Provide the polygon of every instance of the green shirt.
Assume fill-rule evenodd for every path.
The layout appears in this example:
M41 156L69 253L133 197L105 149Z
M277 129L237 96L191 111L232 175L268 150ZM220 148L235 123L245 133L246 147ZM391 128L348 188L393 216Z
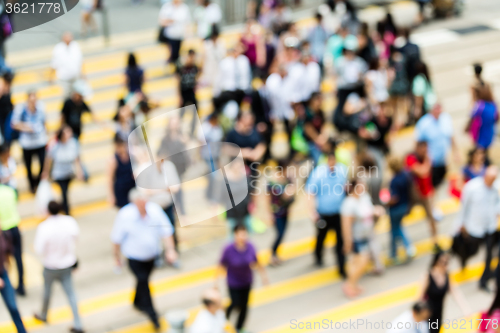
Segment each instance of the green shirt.
M414 96L423 97L425 105L424 104L425 110L430 111L433 107L436 102L437 102L437 98L432 87L424 75L420 74L414 78L412 86L412 92Z
M17 196L16 191L12 188L8 186L4 185L0 185L0 223L2 230L8 230L13 228L19 225L21 218L17 206Z

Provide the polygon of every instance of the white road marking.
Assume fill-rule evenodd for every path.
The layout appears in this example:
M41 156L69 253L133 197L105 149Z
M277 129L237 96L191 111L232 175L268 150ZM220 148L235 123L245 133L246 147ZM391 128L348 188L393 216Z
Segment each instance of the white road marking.
M460 39L460 35L457 33L447 29L439 29L420 33L413 33L410 38L412 42L413 42L421 47L426 47L443 44L456 41Z

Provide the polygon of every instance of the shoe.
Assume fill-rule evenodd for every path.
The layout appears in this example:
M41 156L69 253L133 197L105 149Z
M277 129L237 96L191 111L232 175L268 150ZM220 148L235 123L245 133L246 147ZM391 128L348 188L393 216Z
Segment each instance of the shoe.
M417 253L416 252L416 248L413 246L411 246L407 249L406 253L408 260L412 260L415 259Z
M152 321L155 331L158 332L160 331L161 326L158 320L159 319L153 319Z
M84 333L85 331L81 329L78 329L73 327L73 328L70 329L70 332L73 333Z
M135 309L140 312L145 312L145 310L139 306L135 304L133 305L134 309Z
M435 254L441 252L442 250L442 248L438 245L440 244L435 243L433 247L432 253L433 252Z
M389 265L392 266L399 266L404 264L406 263L399 258L397 257L395 258L390 258L389 261Z
M181 267L181 262L179 259L177 260L173 263L172 262L171 266L176 269L180 269Z
M316 261L314 264L314 266L319 267L317 268L321 268L324 267L324 263L321 261Z
M35 319L44 323L47 323L47 319L43 319L39 314L35 313L34 316Z
M17 288L16 290L16 294L20 296L24 296L22 297L26 296L26 293L24 288Z

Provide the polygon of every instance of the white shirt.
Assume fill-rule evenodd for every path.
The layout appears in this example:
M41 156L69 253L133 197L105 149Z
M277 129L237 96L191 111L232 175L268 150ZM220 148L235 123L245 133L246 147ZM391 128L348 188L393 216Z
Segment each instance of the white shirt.
M273 73L267 78L266 83L266 88L269 94L270 114L270 118L281 120L286 119L291 120L294 115L293 110L289 101L288 93L285 88L284 83L284 79L277 73Z
M56 215L50 217L38 225L36 232L34 243L35 252L40 256L44 267L50 269L64 269L72 266L77 262L76 251L76 243L79 233L79 226L74 218L66 215Z
M224 313L221 309L214 315L205 309L201 309L197 315L192 325L190 326L189 331L191 333L224 333L225 329L224 331L226 321Z
M303 63L297 62L291 62L287 67L288 73L284 80L283 87L286 98L289 103L296 103L305 101L307 98L307 89L304 89L304 85L306 74L306 67Z
M384 102L389 99L388 86L388 80L387 71L383 70L369 70L366 75L367 79L371 82L374 96L377 102Z
M78 43L76 41L72 41L68 46L64 42L60 42L54 47L52 57L51 67L56 70L56 75L57 79L66 81L69 80L74 80L79 78L81 74L82 64L83 58L81 50Z
M13 124L18 123L26 123L31 126L34 132L29 132L21 131L19 137L19 143L23 149L34 149L44 147L47 143L48 139L45 124L45 108L43 102L37 102L35 107L36 109L34 113L28 111L26 105L19 105L14 109L11 121Z
M0 163L0 179L9 177L9 181L8 181L4 184L7 185L15 189L17 188L17 182L15 176L15 174L17 167L16 163L13 157L9 157L7 161L7 165L4 165Z
M241 55L235 58L231 56L225 57L221 62L219 68L219 72L216 91L218 92L217 94L223 91L234 91L239 89L244 91L250 89L251 79L251 72L250 63L248 59L245 55Z
M211 28L213 24L221 23L222 18L222 12L218 4L214 3L210 3L207 7L199 6L195 9L194 16L197 23L197 33L199 38L204 39L208 37L211 32Z
M488 187L484 182L484 177L476 177L465 184L462 192L461 201L461 206L457 220L457 232L462 225L470 235L477 238L481 238L488 234L495 232L497 229L497 219L499 214L500 202L500 197L498 191L494 186Z
M176 6L172 1L163 5L160 11L159 16L160 20L173 20L173 22L164 29L164 35L168 38L179 40L183 40L185 37L185 33L187 26L191 20L191 16L189 8L185 3L181 3Z
M413 314L414 313L410 310L405 312L395 319L391 324L392 328L388 329L386 333L429 333L428 325L428 321L423 321L416 324Z
M307 91L305 95L307 101L311 96L312 94L320 91L321 75L321 70L319 64L313 61L310 61L306 66L306 83L305 87Z

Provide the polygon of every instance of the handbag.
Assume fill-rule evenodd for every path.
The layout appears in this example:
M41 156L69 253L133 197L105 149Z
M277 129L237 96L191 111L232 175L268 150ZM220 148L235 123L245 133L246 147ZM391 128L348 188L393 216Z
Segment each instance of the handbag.
M164 43L164 44L168 43L168 39L165 34L165 27L161 26L160 25L158 37L158 42L160 43Z

